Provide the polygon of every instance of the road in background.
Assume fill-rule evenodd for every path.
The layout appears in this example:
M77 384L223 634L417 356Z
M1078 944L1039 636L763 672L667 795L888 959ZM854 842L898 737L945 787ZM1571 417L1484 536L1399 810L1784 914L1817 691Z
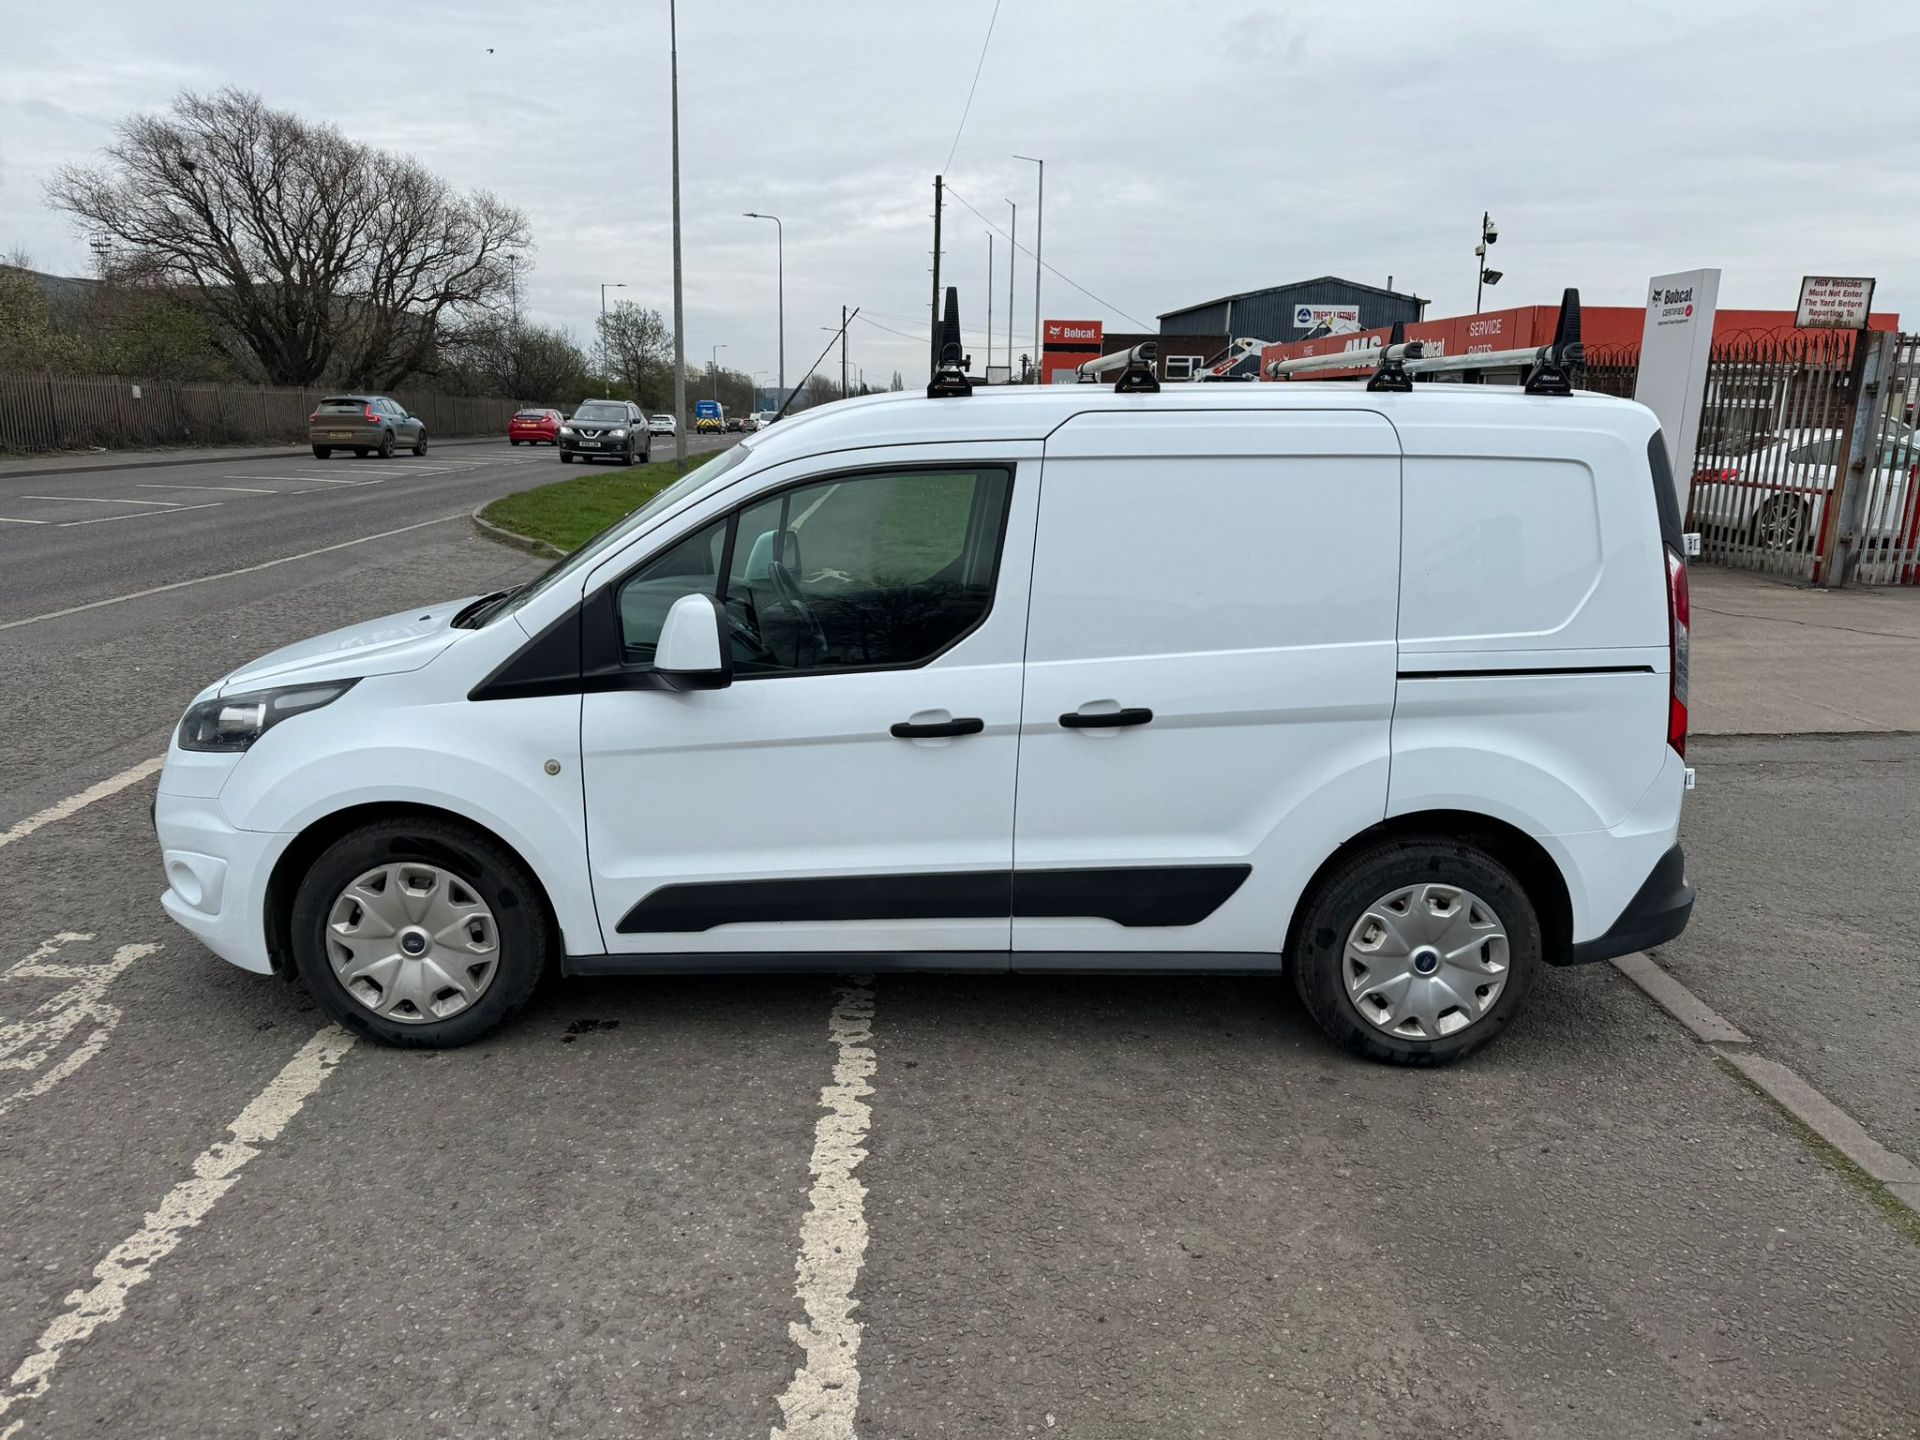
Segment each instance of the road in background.
M860 1436L1905 1434L1920 1411L1920 1248L1893 1219L1608 966L1542 977L1529 1014L1481 1056L1444 1072L1386 1070L1337 1053L1272 979L883 977L875 981L862 1186L864 1253L848 1260L858 1394L842 1392ZM324 1028L298 987L214 960L160 912L147 778L0 848L0 1434L767 1436L815 1323L795 1288L824 1088L837 1059L832 977L668 978L550 985L515 1025L482 1045L441 1055L355 1047L287 1102L287 1072ZM186 700L210 678L275 646L354 621L526 577L542 563L477 539L462 517L475 503L563 472L547 451L323 492L261 467L267 496L0 540L6 618L398 531L287 563L0 631L0 830L160 751ZM1839 879L1789 853L1784 816L1817 845L1869 797L1723 745L1698 750L1702 791L1689 803L1687 840L1729 854L1706 870L1689 980L1771 1046L1774 1028L1809 1048L1791 1058L1850 1102L1848 1071L1817 1068L1861 1033L1844 1014L1767 995L1776 963L1853 965L1905 912L1838 924ZM1885 747L1889 762L1835 754L1889 816L1920 813L1920 745L1912 736L1851 742ZM1778 905L1804 892L1820 942L1793 959ZM111 503L160 476L59 483ZM43 543L71 548L22 580L11 563ZM251 466L164 479L252 487ZM313 475L358 478L359 461L317 463ZM8 515L45 481L0 490Z

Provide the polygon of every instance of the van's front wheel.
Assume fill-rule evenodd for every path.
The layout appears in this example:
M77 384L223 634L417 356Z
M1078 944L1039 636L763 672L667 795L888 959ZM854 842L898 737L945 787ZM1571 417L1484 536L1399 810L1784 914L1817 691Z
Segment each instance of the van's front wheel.
M517 857L489 837L456 823L423 817L379 821L357 828L330 845L312 866L294 897L290 929L296 966L311 993L334 1020L362 1035L398 1047L444 1048L465 1044L489 1032L526 1003L549 961L551 923L539 887Z
M1289 961L1302 1002L1330 1037L1357 1054L1394 1064L1437 1064L1460 1058L1492 1040L1521 1011L1543 957L1539 918L1522 885L1505 866L1471 844L1435 837L1393 839L1354 857L1323 879L1301 916Z

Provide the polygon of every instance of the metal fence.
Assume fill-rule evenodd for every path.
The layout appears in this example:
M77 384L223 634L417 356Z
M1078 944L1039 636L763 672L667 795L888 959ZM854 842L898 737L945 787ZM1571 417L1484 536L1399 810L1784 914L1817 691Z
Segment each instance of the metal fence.
M96 377L77 378L40 374L0 373L0 452L27 452L98 447L107 449L234 443L304 443L307 418L321 398L339 389L247 387ZM504 398L455 396L404 390L392 396L425 422L430 437L503 433L518 403Z
M1855 333L1811 331L1789 337L1717 345L1710 356L1700 429L1691 477L1688 525L1702 535L1703 559L1811 583L1914 584L1920 577L1920 525L1915 524L1920 456L1913 429L1916 370L1920 370L1920 338L1878 333L1857 350Z

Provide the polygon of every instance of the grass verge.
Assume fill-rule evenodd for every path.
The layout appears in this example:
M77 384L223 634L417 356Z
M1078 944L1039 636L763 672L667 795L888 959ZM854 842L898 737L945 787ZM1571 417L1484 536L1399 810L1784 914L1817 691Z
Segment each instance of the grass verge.
M1864 1197L1882 1211L1909 1240L1920 1245L1920 1216L1838 1149L1824 1139L1737 1067L1721 1056L1715 1056L1717 1064L1739 1083L1759 1097L1781 1116L1792 1130L1833 1170L1862 1193Z
M491 523L570 552L678 478L681 472L670 461L613 470L598 469L498 499L482 509L481 516ZM690 469L708 457L688 461Z

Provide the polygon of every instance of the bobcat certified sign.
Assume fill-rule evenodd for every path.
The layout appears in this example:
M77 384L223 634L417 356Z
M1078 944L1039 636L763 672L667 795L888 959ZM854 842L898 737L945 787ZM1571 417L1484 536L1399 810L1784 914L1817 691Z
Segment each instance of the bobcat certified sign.
M1685 513L1705 387L1705 377L1716 312L1719 270L1708 269L1654 277L1650 282L1634 398L1652 409L1660 420L1681 512Z
M1795 321L1796 327L1811 328L1859 329L1866 328L1876 281L1870 277L1834 277L1808 276L1803 278Z

